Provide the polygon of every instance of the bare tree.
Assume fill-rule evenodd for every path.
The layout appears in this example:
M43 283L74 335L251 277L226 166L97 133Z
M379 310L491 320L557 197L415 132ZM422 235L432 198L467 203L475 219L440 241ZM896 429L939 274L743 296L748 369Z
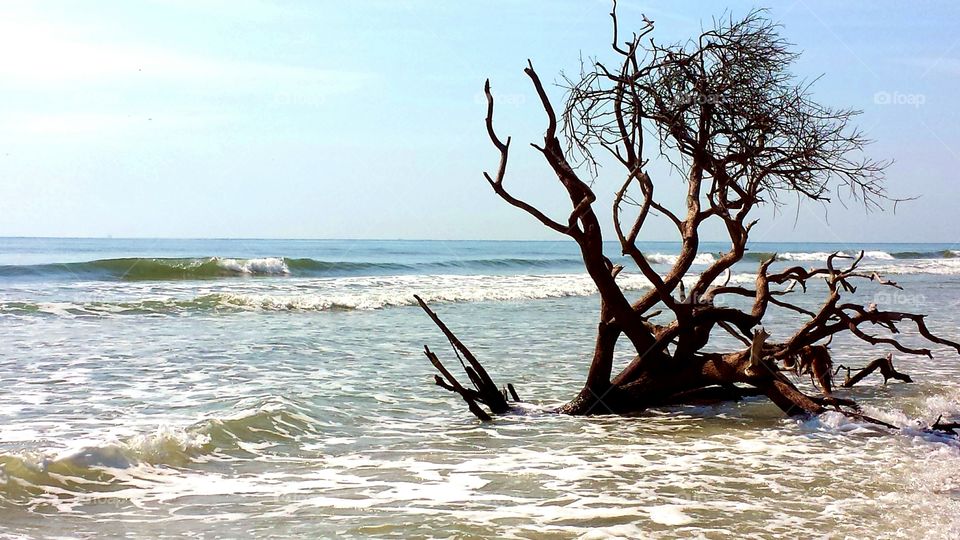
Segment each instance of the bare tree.
M494 100L487 80L486 132L501 156L495 174L483 173L496 194L549 228L574 240L601 299L596 342L585 384L579 394L557 412L578 415L634 412L661 405L764 394L788 415L821 413L827 406L861 418L854 402L834 396L829 342L835 334L848 333L872 345L887 345L907 354L932 355L930 350L901 343L900 324L909 324L927 341L960 350L960 344L933 335L919 314L890 311L845 301L860 279L899 289L898 284L859 269L863 253L854 259L835 252L821 268L791 267L772 272L775 256L761 262L752 287L729 284L731 267L744 259L757 207L782 204L787 195L803 200L827 201L839 192L873 209L890 200L883 188L884 164L861 156L867 139L850 123L857 111L825 107L812 99L809 84L798 81L788 70L796 55L761 10L740 19L725 18L687 43L663 45L650 38L655 23L644 18L644 28L620 41L615 3L612 15L614 62L585 65L577 78L566 78L567 99L558 115L531 63L525 68L548 119L542 144L535 144L571 200L571 213L559 220L511 194L505 182L511 139L498 136L493 124ZM613 227L622 253L653 286L638 299L628 299L615 279L623 268L605 256L593 185L602 159L616 164L622 175L612 208ZM498 414L511 410L506 390L501 391L472 354L421 300L423 307L461 355L473 388L463 387L428 348L424 350L441 374L436 383L462 396L480 419L490 418L478 403ZM636 242L651 215L662 216L674 225L681 245L679 256L666 273L657 272ZM673 210L657 198L648 165L650 158L665 160L686 180L685 208ZM707 221L719 222L729 237L730 249L697 274L690 274L700 247L700 230ZM789 310L805 320L786 340L773 342L760 326L771 310ZM825 281L827 297L818 308L801 307L790 296L807 293L809 281ZM625 337L637 354L620 373L612 373L615 344ZM728 352L710 352L706 347L716 332L732 334L743 346ZM791 381L790 374L810 373L821 395L805 394ZM867 367L898 375L889 357ZM716 300L731 297L745 298L747 307L733 308ZM867 372L846 379L857 382Z

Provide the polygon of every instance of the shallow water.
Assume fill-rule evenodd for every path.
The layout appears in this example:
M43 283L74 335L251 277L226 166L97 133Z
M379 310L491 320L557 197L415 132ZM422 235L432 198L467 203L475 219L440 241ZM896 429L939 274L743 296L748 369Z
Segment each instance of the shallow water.
M598 304L586 278L568 264L569 247L535 243L357 243L352 247L270 241L165 245L136 241L93 241L21 241L0 256L0 264L19 266L118 258L304 258L332 262L402 264L407 271L340 269L311 277L248 264L250 270L203 278L129 279L58 272L0 277L0 467L0 533L40 537L136 536L487 537L824 537L953 538L960 535L960 446L922 434L916 427L943 414L960 415L960 359L939 348L933 360L896 355L897 366L918 382L883 386L878 377L849 392L873 415L908 429L895 435L829 415L802 421L786 419L763 399L714 407L681 407L628 418L566 418L543 412L574 395L583 379L592 345ZM443 338L409 297L421 292L500 382L513 382L529 406L529 413L480 424L453 396L432 385L432 369L420 351L425 343L447 360L454 359ZM948 337L960 336L960 270L949 257L885 258L877 253L864 264L890 269L907 290L896 294L866 285L857 294L865 300L930 313L930 325ZM884 352L845 339L833 342L836 361L858 367ZM763 246L763 251L796 252L798 260L845 246ZM863 246L886 253L942 254L949 246ZM786 314L770 324L776 339L796 319ZM739 266L733 278L746 280L756 263ZM631 294L640 294L644 283L626 274ZM454 271L436 271L443 261L462 262ZM476 264L497 259L550 262Z

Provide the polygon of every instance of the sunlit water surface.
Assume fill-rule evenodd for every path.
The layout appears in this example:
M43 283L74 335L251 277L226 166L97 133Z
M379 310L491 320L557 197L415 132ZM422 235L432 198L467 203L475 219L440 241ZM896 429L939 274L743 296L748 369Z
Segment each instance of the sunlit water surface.
M138 536L481 537L531 538L680 537L724 538L823 537L957 538L960 532L960 446L922 433L917 427L960 412L960 357L936 347L934 359L896 355L897 366L918 382L883 386L878 376L843 394L861 401L868 413L907 429L896 435L830 414L808 420L787 419L765 400L653 411L634 417L569 418L544 412L574 395L582 383L592 345L598 301L583 275L559 262L554 266L497 271L307 275L252 273L211 279L121 280L32 276L7 278L0 292L0 534L46 537ZM432 368L420 352L427 343L454 367L456 362L443 338L409 297L421 292L501 383L512 382L528 405L528 413L479 424L457 398L432 384ZM897 296L866 285L860 293L865 299L930 313L930 325L948 337L960 337L960 275L923 271L924 260L892 261L880 258L869 264L908 267L895 277L908 289ZM836 362L859 367L886 351L839 339L833 347ZM784 315L770 323L775 337L790 330L796 319ZM738 269L745 281L755 262ZM737 346L721 338L717 348Z

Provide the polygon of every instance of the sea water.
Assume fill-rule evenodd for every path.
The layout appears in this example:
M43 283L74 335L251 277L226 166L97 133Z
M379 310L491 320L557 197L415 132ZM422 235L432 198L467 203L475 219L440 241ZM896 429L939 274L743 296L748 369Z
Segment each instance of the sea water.
M611 537L825 537L956 538L960 533L960 454L957 442L927 435L919 429L938 418L960 416L960 357L949 349L932 345L933 359L895 354L895 365L917 382L887 384L877 375L841 395L858 400L869 414L904 428L895 434L830 413L815 418L789 419L763 398L714 406L676 407L629 417L570 418L548 412L576 394L585 377L597 323L598 299L572 242L28 239L0 240L0 537L207 536L606 538ZM928 313L928 326L947 338L960 339L960 261L951 245L756 244L730 275L731 282L751 284L760 260L778 252L777 266L822 264L830 252L866 253L861 266L901 283L905 291L864 283L852 299L890 309ZM422 353L425 344L456 367L445 339L417 306L412 295L422 295L500 382L515 384L529 411L480 424L457 397L432 384L433 369ZM833 342L834 362L857 368L889 351L843 337ZM631 299L644 293L649 284L609 247L610 256L628 266L618 281ZM647 243L641 246L661 273L676 259L676 244ZM801 314L771 312L768 323L774 339L786 337L802 320ZM693 271L712 261L725 245L705 243ZM825 296L814 282L800 304L813 309ZM717 351L743 346L716 333ZM630 348L621 343L617 365L630 361ZM904 325L905 343L923 343Z

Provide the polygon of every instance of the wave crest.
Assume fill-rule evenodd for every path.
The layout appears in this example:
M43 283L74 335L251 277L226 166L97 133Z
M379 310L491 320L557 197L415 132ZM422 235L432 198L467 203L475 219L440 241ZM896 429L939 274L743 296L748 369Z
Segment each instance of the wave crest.
M127 258L105 259L82 262L0 266L0 278L111 281L149 281L208 280L227 278L261 276L332 277L445 273L449 272L478 274L493 272L517 273L527 271L568 271L582 269L582 261L577 257L561 256L533 258L511 257L436 260L415 262L367 261L333 261L302 258L268 257L244 258L214 256L194 258ZM956 259L960 252L955 250L891 252L873 250L865 252L865 259L878 261L944 259ZM778 253L778 259L782 261L825 261L831 253L824 251ZM677 254L655 252L645 256L650 263L658 265L674 265L679 258ZM698 253L693 265L701 266L715 263L718 257L713 253ZM761 261L773 255L768 252L747 252L744 261ZM851 249L840 253L848 257L857 253Z
M679 255L673 254L654 253L646 256L647 261L654 264L673 265L679 260ZM716 257L711 253L700 253L696 255L693 264L696 265L708 265L716 262Z
M293 442L303 435L317 435L320 421L311 415L307 407L287 398L266 398L246 406L240 405L240 410L229 417L206 419L187 427L159 426L155 432L137 435L121 441L106 442L52 453L39 450L29 450L8 454L0 454L0 502L29 500L45 493L61 496L117 491L126 488L127 469L143 466L183 467L212 453L245 456Z
M123 281L164 280L197 280L246 276L293 276L308 277L411 273L420 273L439 270L535 269L580 266L581 260L574 258L516 258L456 259L407 264L391 262L328 261L305 258L266 257L260 258L234 258L214 256L199 258L130 258L102 259L87 262L0 266L0 277L10 277L76 279Z
M320 279L311 282L286 285L278 284L267 289L254 286L231 287L186 298L166 298L129 301L65 302L0 302L0 312L16 315L50 315L67 317L178 313L189 311L340 311L367 310L416 305L412 295L419 294L428 302L441 303L493 301L516 301L596 295L596 287L588 274L552 274L548 275L444 275L365 277ZM620 274L617 281L625 291L639 291L649 287L649 283L644 277L634 274Z

